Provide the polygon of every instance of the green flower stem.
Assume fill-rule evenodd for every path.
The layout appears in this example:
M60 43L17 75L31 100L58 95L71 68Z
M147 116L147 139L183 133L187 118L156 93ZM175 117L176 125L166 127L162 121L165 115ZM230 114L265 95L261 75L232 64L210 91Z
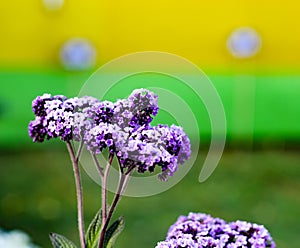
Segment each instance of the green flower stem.
M102 227L100 235L99 245L98 248L105 248L103 247L105 236L105 234L109 223L113 213L116 207L122 196L122 194L124 191L129 178L130 178L131 172L133 168L129 170L125 173L125 174L120 171L120 174L118 187L117 192L114 197L112 204L108 213L102 220Z
M78 161L79 161L80 151L76 156L73 148L71 143L66 141L67 145L67 146L70 156L72 162L74 175L76 188L77 200L78 221L78 228L81 247L82 248L86 248L86 243L85 239L84 226L83 207L83 198L81 181L80 172Z

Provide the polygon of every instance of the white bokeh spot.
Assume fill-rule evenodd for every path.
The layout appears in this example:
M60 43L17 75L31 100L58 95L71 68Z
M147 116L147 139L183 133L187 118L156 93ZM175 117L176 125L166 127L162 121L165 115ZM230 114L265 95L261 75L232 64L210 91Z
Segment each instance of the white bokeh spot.
M63 7L64 3L64 0L43 0L43 3L46 9L49 10L53 11L58 10L59 10Z
M90 69L95 65L96 61L96 50L89 40L81 38L72 38L65 42L61 48L60 53L60 57L61 63L65 69L70 70L86 70Z
M234 57L239 58L247 58L255 56L257 54L261 47L261 43L262 43L260 35L252 28L248 27L241 27L243 28L238 28L233 31L230 35L227 41L227 47L229 51Z

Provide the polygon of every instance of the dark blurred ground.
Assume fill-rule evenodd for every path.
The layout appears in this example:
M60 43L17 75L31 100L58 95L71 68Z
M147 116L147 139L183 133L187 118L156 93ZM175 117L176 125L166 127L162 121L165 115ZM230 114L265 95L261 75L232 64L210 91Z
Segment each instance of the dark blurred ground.
M184 179L170 190L155 196L143 198L132 198L124 197L119 205L116 216L123 214L126 219L126 228L118 240L117 247L154 247L157 241L163 240L169 227L179 215L186 214L190 211L208 213L225 219L229 221L240 219L264 224L269 230L277 243L277 247L299 248L300 218L300 152L277 150L243 151L230 150L225 152L217 169L207 181L200 184L198 178L204 155L200 153L196 164ZM63 145L56 149L41 149L37 151L1 152L0 161L0 226L8 230L13 229L20 229L28 232L35 242L43 247L50 247L48 236L49 232L55 232L63 234L77 242L75 190L71 166L67 152ZM89 221L100 206L100 187L83 173L85 210L86 220Z

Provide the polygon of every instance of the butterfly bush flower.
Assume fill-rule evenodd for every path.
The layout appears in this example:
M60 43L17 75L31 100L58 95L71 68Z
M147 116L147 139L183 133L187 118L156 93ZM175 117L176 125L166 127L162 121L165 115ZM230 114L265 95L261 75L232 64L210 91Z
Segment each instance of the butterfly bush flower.
M253 248L275 248L275 244L267 230L264 226L243 221L237 221L228 223L223 220L218 218L214 218L209 215L200 213L191 213L187 216L180 216L173 226L171 226L168 232L166 240L158 243L156 248L195 248L238 248L248 247Z

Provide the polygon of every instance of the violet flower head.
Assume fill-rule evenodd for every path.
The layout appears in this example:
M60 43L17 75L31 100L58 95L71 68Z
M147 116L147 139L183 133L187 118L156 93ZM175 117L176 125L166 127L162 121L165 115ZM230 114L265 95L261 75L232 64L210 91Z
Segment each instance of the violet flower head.
M157 95L150 91L145 89L137 89L132 92L130 96L126 99L119 100L115 103L113 119L113 122L122 128L129 127L137 128L141 126L150 124L153 119L153 117L157 115L158 111Z
M80 140L82 135L82 129L87 126L90 127L87 122L88 116L87 118L86 109L93 104L98 101L96 98L88 97L77 98L77 97L68 99L64 96L59 95L57 96L52 96L49 94L45 94L42 96L38 96L32 103L32 108L36 118L35 120L30 122L28 130L30 136L34 142L42 142L46 139L48 139L60 137L63 141Z
M147 171L153 172L156 166L161 167L162 174L160 174L160 179L167 180L167 176L171 176L178 170L178 163L182 164L184 162L184 158L189 158L190 154L190 143L182 129L173 125L169 128L166 124L154 127L150 126L143 126L135 130L133 128L129 128L125 131L120 131L114 134L113 136L115 143L115 147L116 153L123 168L136 167L139 173L143 173ZM185 154L179 162L179 155L182 149ZM182 143L183 139L186 143Z
M104 148L109 148L110 152L112 153L115 151L114 148L115 147L113 139L113 133L117 132L120 128L116 125L102 122L98 125L95 125L94 127L90 129L85 131L84 140L84 144L86 145L87 149L88 150L94 154L98 154L102 152Z
M46 93L41 96L37 96L32 102L32 109L36 117L37 116L47 116L46 109L45 105L46 101L58 100L63 101L67 99L65 96L61 95L52 96L49 94Z
M184 162L190 158L191 152L191 146L190 141L188 137L185 133L182 127L174 125L172 125L169 127L166 125L159 125L155 128L162 134L161 139L165 141L166 148L169 153L173 155L177 158L179 164L183 164Z
M35 142L43 142L47 136L47 130L44 124L46 121L44 117L38 116L34 120L29 123L28 130L29 135L33 140Z
M93 97L88 96L84 96L80 98L76 97L68 99L68 100L65 104L71 105L73 109L72 122L73 120L72 133L72 140L77 141L82 141L84 138L84 134L86 130L90 130L95 124L95 122L91 117L90 119L89 113L92 108L100 102L99 100Z
M80 97L69 98L70 103L74 106L74 111L77 112L84 112L84 113L88 111L91 107L100 102L98 99L90 96L85 96L78 98Z
M139 129L132 132L121 131L114 134L114 138L116 146L116 153L123 168L136 167L138 172L143 173L146 171L153 172L156 165L160 165L162 161L169 161L172 159L172 155L168 153L165 149L159 147L157 142L161 140L149 140L147 136L143 131L147 132L149 130L144 127Z
M87 112L88 113L88 117L95 122L95 125L99 125L101 123L111 123L114 112L114 105L112 102L108 101L104 101L102 102L98 101L89 108Z
M187 216L180 216L173 226L171 226L168 232L166 240L158 243L156 248L161 248L165 247L172 248L180 248L184 247L188 248L192 247L203 248L238 248L242 247L261 248L276 248L275 244L267 230L264 226L243 221L238 221L227 223L223 220L218 218L214 218L209 215L200 213L191 213Z
M35 120L29 123L29 129L28 129L30 137L32 138L34 142L43 142L45 138L49 139L59 137L59 136L64 140L71 140L71 125L70 116L73 110L72 108L64 106L64 102L67 98L64 96L52 96L48 94L44 94L43 96L38 96L32 103L32 109L36 116Z

